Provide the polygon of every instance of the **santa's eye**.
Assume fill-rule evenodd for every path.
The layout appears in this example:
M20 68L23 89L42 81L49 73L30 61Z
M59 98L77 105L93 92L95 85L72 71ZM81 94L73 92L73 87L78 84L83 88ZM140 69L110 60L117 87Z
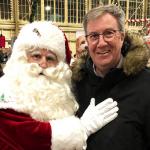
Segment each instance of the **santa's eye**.
M57 61L57 57L54 55L55 56L50 55L52 56L47 56L46 59L48 61Z
M42 58L43 57L39 54L32 54L31 56L34 60L38 60Z

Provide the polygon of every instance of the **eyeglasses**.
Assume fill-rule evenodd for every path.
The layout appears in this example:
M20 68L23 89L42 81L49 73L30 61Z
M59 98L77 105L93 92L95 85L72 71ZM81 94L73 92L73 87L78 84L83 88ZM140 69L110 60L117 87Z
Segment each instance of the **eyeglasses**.
M102 35L105 42L109 42L113 40L115 36L117 31L121 31L119 30L106 30L102 33L94 32L87 35L86 34L87 41L93 43L93 44L98 42L100 35Z

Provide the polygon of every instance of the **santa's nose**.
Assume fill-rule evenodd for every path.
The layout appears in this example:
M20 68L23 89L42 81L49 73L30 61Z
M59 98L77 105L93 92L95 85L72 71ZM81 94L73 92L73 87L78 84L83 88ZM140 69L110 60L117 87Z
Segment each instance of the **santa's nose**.
M48 63L47 62L46 57L42 57L42 58L39 63L40 67L46 69L48 67Z

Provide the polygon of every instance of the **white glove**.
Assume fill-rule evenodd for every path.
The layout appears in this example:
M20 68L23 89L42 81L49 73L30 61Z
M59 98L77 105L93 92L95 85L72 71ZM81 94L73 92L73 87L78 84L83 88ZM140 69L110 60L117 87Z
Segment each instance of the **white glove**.
M81 121L85 129L85 131L87 135L87 137L92 134L96 132L111 121L115 119L116 118L118 114L117 113L118 110L117 103L115 100L114 102L112 98L109 98L100 103L95 106L95 100L96 99L92 98L90 104L86 110L85 111L81 118Z

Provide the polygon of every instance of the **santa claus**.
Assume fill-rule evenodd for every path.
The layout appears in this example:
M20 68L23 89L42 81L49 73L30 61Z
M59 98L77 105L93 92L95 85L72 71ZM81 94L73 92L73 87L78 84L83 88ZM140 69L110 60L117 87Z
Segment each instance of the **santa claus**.
M71 90L71 77L72 73L66 61L66 53L67 49L64 34L59 28L50 22L33 22L33 23L25 25L21 30L14 44L11 57L6 64L3 77L0 78L0 86L1 84L0 93L0 149L11 150L81 150L86 149L86 141L89 135L95 132L112 120L116 118L118 109L117 104L112 99L108 99L101 103L95 106L93 99L91 103L81 118L77 118L75 115L79 106Z

